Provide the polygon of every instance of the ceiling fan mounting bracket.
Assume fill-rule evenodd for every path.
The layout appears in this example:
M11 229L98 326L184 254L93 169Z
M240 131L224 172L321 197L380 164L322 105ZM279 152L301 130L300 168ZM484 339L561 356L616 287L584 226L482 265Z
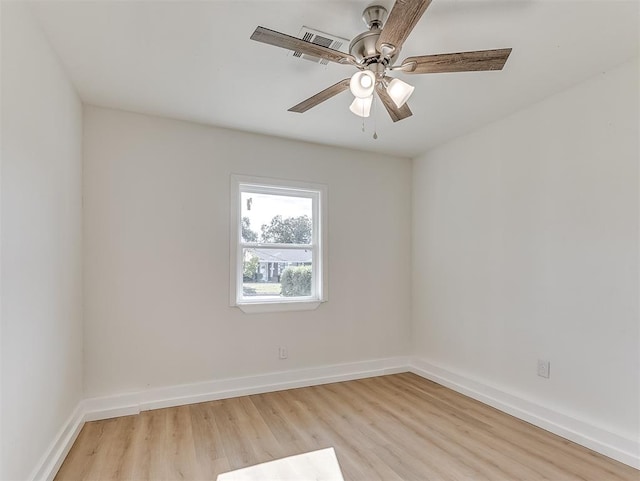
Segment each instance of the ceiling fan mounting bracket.
M365 8L363 12L362 19L366 26L370 29L376 29L381 30L385 21L387 17L387 10L385 7L378 5L372 5Z

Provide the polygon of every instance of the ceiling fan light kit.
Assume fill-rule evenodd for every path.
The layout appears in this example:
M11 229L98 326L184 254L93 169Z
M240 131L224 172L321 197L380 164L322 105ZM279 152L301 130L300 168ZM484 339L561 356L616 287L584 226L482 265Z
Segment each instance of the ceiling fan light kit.
M363 98L355 97L349 108L351 112L358 116L363 117L369 117L372 104L373 100L373 95Z
M510 48L409 57L398 64L395 63L405 41L430 4L432 0L397 0L387 17L387 10L379 5L372 5L364 9L362 18L369 29L353 38L349 47L349 54L259 26L251 36L253 40L306 54L339 64L352 66L358 69L356 73L290 108L291 112L303 113L349 88L355 98L349 108L355 115L368 118L375 92L393 121L397 122L413 115L406 102L416 88L401 80L387 76L388 71L396 71L407 74L501 70L512 52Z
M375 87L376 77L374 73L368 70L357 71L351 78L350 83L350 89L353 95L357 98L365 98L372 95Z
M397 78L393 78L386 86L388 94L392 99L398 108L402 107L406 102L416 88L403 81Z

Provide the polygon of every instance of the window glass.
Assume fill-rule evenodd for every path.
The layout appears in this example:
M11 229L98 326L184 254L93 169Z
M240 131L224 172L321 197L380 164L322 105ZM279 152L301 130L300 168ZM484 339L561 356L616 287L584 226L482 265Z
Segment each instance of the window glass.
M308 197L299 197L288 195L279 195L251 192L241 192L242 242L249 242L295 244L312 244L313 233L312 199Z
M278 298L307 297L312 295L313 273L313 251L309 249L247 248L243 248L243 279L242 288L244 297L250 297L254 299L263 298Z

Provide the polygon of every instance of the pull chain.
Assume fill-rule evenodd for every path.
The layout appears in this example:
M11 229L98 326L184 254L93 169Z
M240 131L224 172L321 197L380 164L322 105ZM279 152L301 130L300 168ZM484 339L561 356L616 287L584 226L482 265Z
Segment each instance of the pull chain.
M378 139L377 130L377 118L376 99L374 94L373 99L373 103L372 107L373 107L374 124L374 128L373 139L376 140Z

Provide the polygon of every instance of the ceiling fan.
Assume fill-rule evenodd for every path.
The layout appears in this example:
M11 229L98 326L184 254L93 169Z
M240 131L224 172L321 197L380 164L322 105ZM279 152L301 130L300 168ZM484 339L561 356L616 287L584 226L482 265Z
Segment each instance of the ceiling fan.
M387 20L387 9L379 5L371 5L363 11L363 19L369 30L358 35L350 42L349 54L259 26L251 36L252 40L280 47L341 64L350 65L358 69L354 75L335 84L290 108L291 112L303 113L349 88L355 97L350 109L353 113L362 117L368 117L373 100L374 91L378 95L394 123L413 115L406 102L415 88L396 77L392 77L387 74L396 71L408 74L501 70L511 52L510 48L408 57L398 64L395 62L404 42L430 4L432 0L396 0Z

